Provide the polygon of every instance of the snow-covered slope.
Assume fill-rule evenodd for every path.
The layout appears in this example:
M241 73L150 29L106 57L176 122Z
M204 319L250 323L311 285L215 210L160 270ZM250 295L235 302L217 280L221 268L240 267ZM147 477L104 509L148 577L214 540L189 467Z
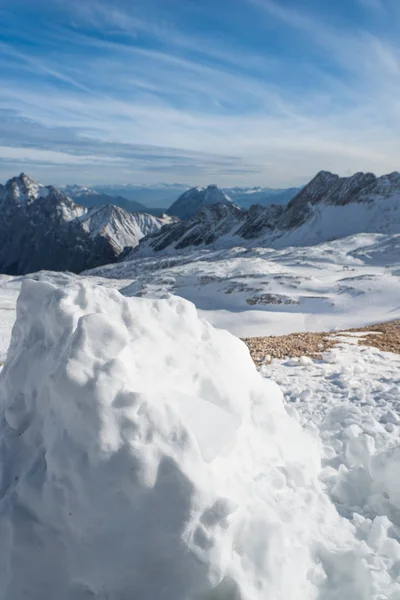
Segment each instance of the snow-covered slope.
M315 600L320 599L360 600L395 599L400 591L397 579L400 551L397 530L400 505L398 484L399 454L395 448L382 444L375 453L374 436L385 439L372 415L357 428L348 419L341 444L329 438L324 446L314 430L313 437L300 426L295 410L289 417L279 386L258 374L244 345L225 331L216 330L199 318L193 305L174 296L164 300L124 299L118 292L84 283L61 289L49 284L25 281L18 304L18 315L6 364L0 377L0 597L15 600L69 599L212 600ZM345 445L346 464L338 468L337 455Z
M327 172L320 172L313 180L300 191L287 207L271 208L251 207L247 221L237 232L238 236L248 239L263 237L266 243L279 247L294 245L316 244L358 233L400 233L400 173L394 173L378 178L370 173L358 173L351 177L342 178Z
M88 209L75 204L70 198L52 186L42 186L25 175L21 174L0 187L0 273L21 274L43 269L79 271L102 264L113 262L121 253L125 246L134 247L143 236L160 228L169 219L163 220L147 215L129 213L117 207L107 206L97 209Z
M158 297L173 293L192 301L215 326L224 328L241 337L289 333L295 331L321 331L366 325L400 317L400 234L359 234L310 247L291 247L278 250L261 247L237 247L220 250L189 248L172 255L162 256L155 254L145 257L132 252L129 260L90 271L91 275L108 278L127 295Z
M207 187L196 187L184 192L170 207L167 212L170 215L176 216L183 220L190 219L196 216L200 209L213 205L219 204L232 205L233 203L231 199L221 190L215 185L210 185Z
M293 245L312 245L359 233L380 233L385 234L400 233L400 173L395 173L377 178L376 175L359 173L350 178L342 178L327 172L321 172L286 205L251 206L245 219L238 218L236 227L233 223L228 237L226 227L220 230L218 219L214 219L207 239L203 239L204 246L211 242L217 247L226 247L238 245L260 245L277 248L281 248ZM169 231L170 243L166 245L164 236L162 245L154 237L150 245L146 242L138 251L145 255L152 250L170 253L183 248L181 237L186 235L187 227L183 229L177 226ZM197 220L195 217L190 224L190 229L195 229Z
M44 272L29 276L42 280L64 285L87 279L98 284L117 288L126 296L162 298L171 293L185 298L195 303L200 313L213 324L241 337L290 333L296 331L326 331L361 326L394 319L400 319L400 235L359 234L351 237L309 247L295 247L279 250L258 247L221 250L190 249L173 256L134 257L130 260L102 266L78 276L73 274ZM15 301L24 277L0 276L0 361L4 360L15 315Z
M140 250L141 255L145 254L147 249L150 251L157 251L168 250L172 248L176 250L181 250L191 246L209 245L237 229L238 223L242 222L245 216L243 212L233 203L220 203L207 206L199 210L195 219L172 222L160 232L155 232L144 240ZM126 256L127 260L135 256L136 248Z

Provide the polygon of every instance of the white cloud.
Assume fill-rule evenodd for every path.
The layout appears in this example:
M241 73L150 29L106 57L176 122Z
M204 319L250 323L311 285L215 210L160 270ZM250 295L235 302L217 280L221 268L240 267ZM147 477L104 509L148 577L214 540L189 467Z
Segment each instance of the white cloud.
M247 49L243 54L226 42L209 41L196 53L200 41L175 30L171 24L151 22L88 0L76 16L99 27L107 27L130 32L132 40L124 43L89 37L75 31L69 42L85 50L85 62L76 59L60 34L59 56L38 59L6 47L9 56L29 72L29 82L9 76L0 89L0 110L15 110L14 117L0 131L0 159L14 160L17 167L24 161L46 175L51 165L57 165L57 177L71 176L73 166L79 181L158 180L198 183L287 185L301 183L321 168L343 173L360 170L371 170L381 173L396 169L400 151L399 132L400 119L399 46L368 31L358 30L337 30L314 17L272 0L248 0L267 16L277 20L285 27L295 28L335 70L330 71L300 57L296 65L261 57ZM162 47L146 48L135 46L134 36L145 31L164 43ZM44 72L68 85L58 89L39 78ZM303 87L291 86L290 72L297 69L303 76ZM78 6L70 1L69 10Z

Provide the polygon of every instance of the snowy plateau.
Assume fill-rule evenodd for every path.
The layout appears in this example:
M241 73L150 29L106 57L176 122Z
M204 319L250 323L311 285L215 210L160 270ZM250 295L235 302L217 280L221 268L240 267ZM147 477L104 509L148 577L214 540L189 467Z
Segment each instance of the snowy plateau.
M245 214L231 202L202 207L195 219L165 226L145 239L118 262L77 273L47 270L0 277L0 445L0 600L400 600L400 355L357 344L360 334L343 336L338 330L400 319L400 174L377 178L370 174L341 179L322 172L284 207L254 207ZM339 343L319 358L275 359L257 369L240 337L284 334L301 331L331 331ZM28 206L47 194L30 184L32 201L22 187L14 183L13 204ZM87 225L93 236L101 228L95 220ZM190 244L175 247L191 230ZM70 218L81 219L86 209Z

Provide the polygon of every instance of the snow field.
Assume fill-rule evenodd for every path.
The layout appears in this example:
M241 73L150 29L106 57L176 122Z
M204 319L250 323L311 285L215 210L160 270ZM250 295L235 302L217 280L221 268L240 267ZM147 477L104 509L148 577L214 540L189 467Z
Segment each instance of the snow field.
M161 297L170 292L195 303L203 316L215 326L225 328L238 337L277 335L302 331L326 331L356 327L399 318L400 279L399 274L400 256L399 235L359 234L311 247L295 247L279 250L257 247L239 247L215 251L198 250L169 256L142 257L114 265L108 265L91 271L86 274L100 283L106 284L106 280L121 280L120 291L126 296Z
M355 528L356 537L363 543L368 554L382 575L374 583L376 598L400 598L400 449L399 445L400 423L400 358L396 355L380 351L374 348L358 346L347 339L345 343L325 354L323 361L316 361L306 358L284 361L273 360L269 366L260 368L265 376L272 377L281 387L288 405L288 410L314 437L319 444L322 457L322 467L319 478L337 509ZM359 598L371 597L366 593Z
M0 379L1 424L0 429L0 596L9 600L55 598L60 599L223 600L398 599L400 592L395 565L398 542L393 538L385 520L375 522L363 539L359 527L337 512L335 499L321 473L320 442L286 412L280 388L257 373L245 345L225 331L217 330L199 317L193 304L175 297L158 300L125 298L116 291L84 282L60 288L49 283L26 280L22 286L8 357ZM398 458L388 456L379 475L389 482ZM354 470L366 452L356 444L350 450ZM388 498L395 508L399 500Z

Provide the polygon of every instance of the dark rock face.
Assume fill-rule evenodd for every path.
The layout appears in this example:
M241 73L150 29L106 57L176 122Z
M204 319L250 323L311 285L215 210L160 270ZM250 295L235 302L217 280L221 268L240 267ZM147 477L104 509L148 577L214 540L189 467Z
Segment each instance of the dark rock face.
M246 239L251 239L257 237L267 230L273 230L277 228L280 220L285 212L285 207L280 205L263 206L259 205L252 205L248 212L247 217L243 224L237 231L237 235Z
M313 205L320 203L343 205L353 202L360 201L360 192L367 189L372 190L378 180L374 174L370 173L357 173L351 177L340 178L339 176L325 171L320 171L315 178L308 183L289 203L288 208L298 207L305 204L309 203Z
M244 220L245 214L237 207L232 203L228 204L218 204L208 206L199 211L196 218L188 221L180 221L169 225L165 225L161 231L146 237L141 246L141 250L160 251L170 248L178 250L184 249L191 246L209 245L222 237L237 229L238 225ZM127 259L133 254L129 254L125 256Z
M117 260L125 246L136 246L143 235L140 225L145 226L147 234L159 228L162 223L155 219L153 228L150 215L134 215L116 207L109 206L91 210L78 206L67 196L52 186L41 186L25 175L21 174L0 187L0 272L12 275L24 274L41 270L66 270L77 272ZM145 225L139 221L145 217Z

